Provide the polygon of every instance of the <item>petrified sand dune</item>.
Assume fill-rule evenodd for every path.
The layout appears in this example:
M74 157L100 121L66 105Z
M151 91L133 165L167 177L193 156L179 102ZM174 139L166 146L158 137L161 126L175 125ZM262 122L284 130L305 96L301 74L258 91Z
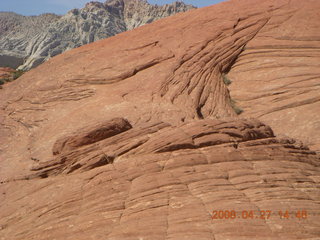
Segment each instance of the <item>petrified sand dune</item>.
M296 1L294 5L274 12L264 27L246 46L244 51L239 55L237 61L233 66L229 75L233 82L230 87L233 97L239 100L238 104L244 108L243 116L257 117L271 125L275 132L303 140L316 150L320 150L320 140L319 136L320 130L320 77L320 30L319 1L312 1L305 3Z
M10 12L0 12L0 67L7 66L24 70L29 70L37 66L53 57L66 51L89 43L110 37L125 31L130 30L168 16L194 8L192 5L187 5L180 1L167 4L162 6L149 4L146 0L106 0L104 3L96 1L90 1L81 9L72 9L67 14L60 16L53 14L42 14L38 16L24 16Z
M320 159L315 150L319 150L319 54L320 44L319 17L320 1L268 0L262 2L253 0L234 0L221 4L176 15L102 41L71 50L54 58L25 74L17 81L5 85L0 94L1 146L0 178L0 239L218 239L316 239L320 237ZM239 219L211 219L213 210L235 210ZM242 219L241 212L255 211L254 219ZM309 140L311 149L291 137ZM259 212L271 211L270 218L260 218ZM295 215L301 210L309 214L303 220ZM279 211L291 213L289 219L280 218ZM244 112L237 116L236 107L242 107ZM226 77L233 82L228 86L223 82Z

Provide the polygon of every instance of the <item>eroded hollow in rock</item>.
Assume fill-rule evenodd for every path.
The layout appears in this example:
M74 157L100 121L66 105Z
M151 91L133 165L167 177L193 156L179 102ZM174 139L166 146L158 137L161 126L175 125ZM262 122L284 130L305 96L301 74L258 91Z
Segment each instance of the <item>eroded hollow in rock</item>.
M102 123L101 123L81 129L69 136L63 137L56 141L53 147L53 155L57 155L64 151L69 151L82 146L91 144L113 136L128 130L132 128L131 124L126 119L122 118L115 118Z

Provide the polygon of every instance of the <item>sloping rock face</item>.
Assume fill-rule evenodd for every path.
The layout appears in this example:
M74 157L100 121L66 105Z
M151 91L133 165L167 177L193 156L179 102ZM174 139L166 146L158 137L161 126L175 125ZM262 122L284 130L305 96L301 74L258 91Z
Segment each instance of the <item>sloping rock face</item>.
M319 6L313 8L307 4L300 3L300 12L293 8L289 12L279 10L272 15L261 31L249 42L238 57L228 76L233 82L230 87L232 97L237 100L237 104L244 109L243 117L256 117L272 125L273 129L279 134L301 139L311 147L316 150L320 150L320 120L319 116L320 102L320 33L319 35L320 26L316 22L320 22L319 10Z
M67 50L81 46L85 44L116 35L120 33L177 13L187 11L195 7L180 2L159 6L152 5L144 0L109 0L104 3L98 2L90 2L82 9L73 9L63 16L59 16L52 14L43 14L39 16L26 17L14 13L0 12L0 66L16 68L27 70L37 66L43 62Z
M15 72L15 70L11 68L7 67L6 68L2 67L4 68L0 68L0 79L3 79L10 78L13 72Z
M0 89L2 89L2 85L8 82L15 80L21 76L24 72L22 71L13 69L9 67L0 67Z
M241 65L247 63L244 59L255 39L265 33L266 46L278 46L272 31L284 25L292 38L296 38L302 30L313 36L314 52L299 52L309 56L305 64L319 64L316 52L319 47L318 15L313 11L320 8L320 1L268 0L256 4L256 0L236 0L170 17L111 38L68 51L26 73L16 81L5 85L0 94L0 144L1 148L0 175L0 239L153 239L234 239L316 239L320 237L320 156L297 140L290 138L289 114L280 118L258 120L260 113L278 105L278 101L273 101L252 105L240 98L244 91L254 94L255 86L246 85L247 81L261 77L260 87L266 87L268 78L274 77L270 72L262 77L262 69L252 72L249 79L243 78ZM296 122L300 137L310 137L314 148L319 140L319 130L315 127L312 136ZM216 216L214 211L233 211L237 214L234 219ZM314 126L319 122L319 116L304 114L305 121ZM296 117L308 112L300 106L292 105ZM289 137L278 137L277 127L281 124ZM296 24L294 18L307 15L303 25ZM316 93L318 86L307 81L306 87ZM308 68L294 68L298 76L303 76ZM291 69L284 68L288 77L283 84L291 80ZM228 87L223 81L227 75L233 82ZM235 110L240 105L245 111L238 116ZM280 59L295 61L291 55ZM316 104L307 104L316 113ZM295 103L297 98L290 98L285 101ZM288 47L295 41L287 39ZM252 54L253 59L260 59L257 54Z
M275 138L271 129L257 120L245 120L225 121L207 119L184 124L178 127L162 123L143 124L113 136L84 147L64 153L52 160L35 166L32 170L36 172L22 179L8 180L1 185L1 199L5 204L1 204L1 233L4 239L156 239L315 239L319 234L319 156L291 140ZM255 219L211 219L212 210L235 210L238 216L242 216L242 211L255 211ZM307 219L296 218L295 214L302 209L309 213ZM290 211L290 219L280 219L278 211ZM273 211L268 219L261 218L259 211Z
M44 40L45 32L47 32L48 28L51 23L59 20L61 18L59 16L52 14L44 14L37 16L32 16L28 17L9 12L0 12L0 67L6 67L17 68L24 63L26 57L28 56L38 49L40 42Z

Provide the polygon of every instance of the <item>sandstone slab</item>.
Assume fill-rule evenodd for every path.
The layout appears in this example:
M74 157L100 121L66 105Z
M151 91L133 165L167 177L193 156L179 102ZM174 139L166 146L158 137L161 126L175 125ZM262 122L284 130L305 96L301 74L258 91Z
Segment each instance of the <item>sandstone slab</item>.
M320 8L319 1L269 0L258 3L254 0L235 0L173 16L116 36L66 52L28 72L16 81L5 85L0 94L0 203L0 240L44 239L96 239L214 239L218 240L261 239L316 239L320 237L320 162L317 145L319 141L317 97L318 90L316 71L319 43L315 10ZM275 99L273 94L272 72L255 62L263 61L272 69L283 63L285 81L280 83L278 70L274 74L278 82L293 98ZM237 217L233 219L214 218L214 211L234 211ZM295 61L295 53L307 67L285 67ZM294 82L290 71L296 71L298 88L288 89ZM311 80L301 81L300 77L306 74L307 69L312 70ZM257 93L259 88L272 97L273 101L265 101L265 96ZM304 139L310 137L311 148L299 141L297 137ZM300 126L305 122L312 127L313 133ZM59 141L70 145L67 149L61 146L53 148ZM284 110L282 117L273 114L277 108ZM280 50L270 55L271 47L281 46ZM285 28L291 35L279 40L279 34L286 34ZM260 79L256 85L245 85L253 79ZM105 129L99 138L86 136L95 136L99 129ZM246 74L241 65L254 67ZM299 26L296 18L300 16L306 16ZM303 91L300 99L296 98L295 91ZM303 28L308 39L304 39L299 30ZM232 80L231 86L226 84L225 75ZM242 107L244 111L239 115L235 107ZM261 50L261 44L268 46L266 50ZM242 216L252 212L252 218ZM295 120L288 121L293 113ZM255 53L254 46L262 53ZM268 59L275 63L269 66ZM289 136L280 136L283 131ZM283 50L285 42L288 49ZM250 101L244 97L253 97ZM308 104L296 104L301 101Z

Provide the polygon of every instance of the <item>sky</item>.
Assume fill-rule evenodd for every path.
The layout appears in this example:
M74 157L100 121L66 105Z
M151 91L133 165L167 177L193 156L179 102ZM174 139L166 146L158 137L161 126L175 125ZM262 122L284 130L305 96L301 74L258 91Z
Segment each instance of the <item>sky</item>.
M85 4L91 0L0 0L0 11L9 11L24 15L38 15L44 13L49 13L64 14L68 11L74 8L82 8ZM207 6L218 3L224 0L184 0L185 3L195 5L193 6L202 7ZM161 5L174 2L176 0L148 0L149 3ZM104 0L100 0L100 2L105 2Z

